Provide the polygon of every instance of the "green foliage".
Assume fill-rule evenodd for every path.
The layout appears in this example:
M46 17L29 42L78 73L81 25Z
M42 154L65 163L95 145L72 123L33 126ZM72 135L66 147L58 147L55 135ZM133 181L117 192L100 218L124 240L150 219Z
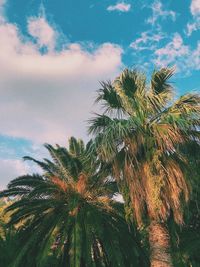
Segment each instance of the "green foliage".
M124 217L123 205L112 200L113 195L118 191L116 184L109 176L108 166L100 161L94 150L92 155L88 153L92 146L91 140L85 147L82 141L71 138L69 141L69 149L57 145L56 148L50 145L45 145L52 157L52 161L46 159L39 161L29 157L24 158L27 160L31 160L38 164L44 171L43 175L34 174L19 177L13 180L8 184L8 188L0 193L0 197L18 197L15 201L4 210L11 215L7 226L14 226L22 223L18 228L18 232L20 237L20 248L10 267L19 267L23 266L36 267L52 266L89 267L146 266L146 260L145 253L140 244L132 226L128 227Z
M6 228L4 225L4 229L3 234L1 231L0 242L0 266L3 267L9 267L13 260L17 257L18 249L20 244L19 240L19 236L17 232L14 228Z
M190 155L188 163L190 167L185 170L186 176L191 180L191 174L193 178L192 180L192 192L191 199L190 203L185 212L184 225L180 227L174 224L173 220L170 220L170 228L171 232L173 249L175 261L175 266L180 267L198 267L200 263L200 257L199 253L200 243L200 171L199 173L200 165L200 147L194 142L188 145L181 148L183 154L189 154Z

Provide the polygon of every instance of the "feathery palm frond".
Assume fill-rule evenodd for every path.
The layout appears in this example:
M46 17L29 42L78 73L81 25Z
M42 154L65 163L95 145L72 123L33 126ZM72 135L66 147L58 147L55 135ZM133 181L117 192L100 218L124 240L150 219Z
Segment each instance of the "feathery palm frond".
M134 236L134 230L126 224L123 213L123 205L115 202L112 198L114 194L119 191L116 184L109 176L108 166L99 159L91 141L85 146L82 141L71 138L69 142L69 149L58 146L56 148L50 145L45 145L52 157L52 161L46 159L42 162L26 157L26 159L32 160L42 167L44 171L43 175L36 174L19 177L13 180L9 183L8 188L0 193L0 197L19 197L5 209L11 214L8 226L23 224L18 230L20 234L21 242L21 247L15 260L13 266L45 266L45 259L54 259L56 262L56 266L87 267L97 266L101 267L134 266L145 266L146 259L139 259L138 254L141 249L138 241ZM30 261L29 255L33 255L35 260ZM94 153L90 153L92 147Z

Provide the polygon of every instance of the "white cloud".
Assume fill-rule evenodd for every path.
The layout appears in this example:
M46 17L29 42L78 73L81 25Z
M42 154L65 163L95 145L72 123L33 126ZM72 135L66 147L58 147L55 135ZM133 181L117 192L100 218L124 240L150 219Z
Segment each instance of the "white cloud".
M191 34L195 31L199 30L200 28L200 19L196 21L191 23L187 23L187 27L186 32L187 36L191 36Z
M200 0L192 0L191 3L190 9L193 16L199 16L200 14Z
M67 139L72 135L79 137L86 138L86 120L90 117L96 89L98 89L100 80L108 79L114 77L120 70L122 66L121 58L122 50L119 46L110 43L106 43L96 46L90 47L90 53L86 48L85 44L81 45L77 43L70 44L66 42L62 49L58 51L55 48L61 37L63 43L63 38L41 13L38 18L29 18L27 26L29 33L37 40L37 44L21 34L19 28L15 25L7 22L3 14L3 7L0 11L0 34L1 38L0 47L0 67L1 71L0 80L0 134L30 139L36 144L45 142L67 144ZM5 186L9 180L17 176L33 170L27 163L13 159L0 159L0 170L1 174L0 185L1 188ZM41 54L40 48L44 46L48 48L45 54ZM41 154L36 146L35 152L31 150L33 155ZM28 150L26 154L30 154Z
M131 7L131 4L128 4L124 2L120 2L115 5L112 5L108 6L107 10L110 11L115 11L126 12L130 11Z
M169 18L173 21L175 21L176 17L176 13L174 11L170 10L164 10L163 7L162 3L158 0L156 0L152 5L151 7L152 11L152 15L151 17L147 19L147 23L155 25L154 24L160 19L164 19Z
M26 163L20 160L2 159L0 159L1 172L0 183L0 190L5 189L6 186L9 181L21 175L27 174L29 172L29 168L27 164L26 166Z
M119 71L122 65L121 58L122 50L119 46L109 43L105 43L94 48L92 52L88 52L84 47L77 43L68 44L60 51L53 50L54 37L56 34L55 30L45 20L40 17L39 20L35 19L29 20L29 30L31 34L38 38L38 44L32 43L24 39L16 25L5 22L1 22L0 27L0 34L1 38L0 47L0 67L1 71L0 82L0 116L1 134L26 138L38 142L46 142L55 143L66 142L68 137L72 135L85 137L85 123L89 116L92 109L96 89L98 89L100 80L109 79L116 75ZM46 54L41 54L37 44L44 45L51 47ZM44 32L48 33L47 37Z
M165 45L165 46L160 48L155 51L153 63L160 67L171 65L175 65L176 66L178 71L182 70L189 73L192 70L199 70L200 68L200 42L198 43L196 48L194 49L193 49L187 45L185 45L181 36L179 33L175 33L173 36L172 40Z
M157 56L155 63L160 66L166 66L170 64L175 64L173 63L177 60L180 60L180 58L187 56L189 52L189 48L183 44L183 40L179 33L175 33L172 40L165 46L155 51L155 55Z
M195 50L191 53L191 57L189 62L191 69L193 69L200 70L200 41L199 41Z
M1 172L0 181L0 190L5 189L7 185L9 182L17 177L28 174L38 173L40 174L42 173L42 169L38 166L33 164L30 164L30 162L16 159L0 159L0 168ZM40 157L38 158L41 158L41 154Z
M130 47L137 51L150 50L154 50L159 42L159 41L163 39L165 35L162 33L153 33L146 31L148 32L142 32L140 37L135 40L135 41L130 44Z

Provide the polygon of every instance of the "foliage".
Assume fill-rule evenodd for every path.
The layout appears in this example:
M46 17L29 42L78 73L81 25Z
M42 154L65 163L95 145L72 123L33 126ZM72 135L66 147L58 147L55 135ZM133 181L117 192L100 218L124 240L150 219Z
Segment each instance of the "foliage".
M199 133L200 119L200 96L197 94L186 94L177 99L174 98L174 90L169 80L173 75L174 69L164 68L154 72L149 85L146 81L145 75L135 70L130 70L126 69L112 82L102 83L102 87L98 93L97 102L100 102L104 108L104 114L97 114L90 122L89 133L96 134L95 143L95 149L101 158L112 164L113 168L112 170L113 176L117 178L120 189L124 196L125 200L127 214L136 220L139 225L142 225L147 219L159 221L166 221L172 214L177 224L183 224L184 204L188 202L190 194L190 186L185 173L187 166L188 155L181 153L179 147L187 144L191 142L199 143L200 131Z
M200 198L196 204L194 201L191 201L189 208L190 211L188 215L185 219L185 224L181 227L177 226L176 227L172 221L171 224L171 233L173 245L173 251L175 263L176 263L175 266L180 267L198 267L200 262L199 247L200 249L200 209L199 211Z
M4 227L4 230L3 235L1 231L0 242L0 266L4 267L8 267L17 256L19 245L19 236L15 230L15 229L11 227L9 228Z
M13 180L8 184L8 188L0 193L1 197L17 197L16 201L6 208L6 212L11 212L10 219L7 226L12 226L20 223L24 223L18 228L21 246L17 256L12 263L12 267L25 266L33 267L48 266L92 267L145 266L145 255L136 237L132 226L128 227L124 218L123 209L123 205L115 202L112 198L117 189L116 184L108 175L108 166L101 162L94 151L92 155L87 154L92 145L91 141L85 146L83 142L72 137L69 142L69 148L47 145L46 146L53 160L46 159L39 161L29 157L24 158L27 160L31 160L38 164L44 171L43 175L34 174L20 177Z
M193 171L186 171L186 175L189 177L193 176L192 183L192 191L191 200L189 205L185 213L184 225L180 227L174 224L173 220L170 220L170 227L172 239L174 255L176 262L175 266L180 267L198 267L200 263L200 257L199 253L200 243L200 171L199 173L200 165L200 147L195 143L191 143L186 147L182 148L182 151L184 154L189 152L190 155L188 164L190 165L189 170Z

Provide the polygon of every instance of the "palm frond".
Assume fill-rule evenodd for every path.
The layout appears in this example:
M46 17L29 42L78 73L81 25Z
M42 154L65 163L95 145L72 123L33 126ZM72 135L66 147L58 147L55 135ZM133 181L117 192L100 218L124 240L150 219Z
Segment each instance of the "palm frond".
M12 198L18 197L6 207L5 211L10 217L6 227L16 226L20 233L20 248L15 259L14 267L28 266L33 267L37 265L43 267L50 259L54 259L57 266L64 267L69 265L74 267L87 266L111 267L121 267L132 266L133 261L135 266L141 266L141 261L146 267L148 260L139 259L138 252L141 248L139 242L135 240L133 232L130 234L129 228L124 218L123 207L115 203L112 197L118 190L116 183L110 177L109 165L101 161L92 140L85 146L82 141L71 138L70 141L69 149L57 145L56 148L50 145L45 145L53 160L44 159L44 161L39 161L29 158L44 168L44 175L26 175L15 179L9 183L8 188L0 193L0 197L8 196ZM120 238L122 233L129 238ZM29 255L34 255L31 259ZM69 177L74 181L72 183Z
M98 90L98 95L95 102L97 103L101 102L105 109L106 114L107 112L112 112L112 110L121 111L123 111L123 107L121 103L120 97L117 94L111 82L109 81L107 82L102 82L100 83L102 88Z
M175 69L173 68L163 68L159 70L153 72L151 80L151 90L154 94L169 93L171 94L173 89L170 83L169 84L169 79L174 75L175 71Z

